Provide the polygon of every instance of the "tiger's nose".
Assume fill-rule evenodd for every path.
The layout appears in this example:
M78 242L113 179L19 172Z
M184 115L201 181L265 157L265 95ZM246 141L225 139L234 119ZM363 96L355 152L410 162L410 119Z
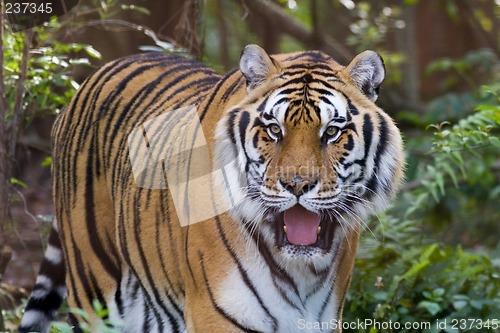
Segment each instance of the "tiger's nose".
M279 180L284 189L297 196L300 196L308 192L315 187L318 182L317 180L314 181L305 179L298 177L296 177L292 179L281 179Z

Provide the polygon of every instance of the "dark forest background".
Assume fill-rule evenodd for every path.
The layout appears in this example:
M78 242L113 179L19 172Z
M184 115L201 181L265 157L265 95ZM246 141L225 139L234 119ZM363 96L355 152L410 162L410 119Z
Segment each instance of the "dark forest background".
M64 14L43 24L45 18L26 15L3 15L1 23L0 128L0 317L0 331L13 331L21 313L21 306L35 279L53 217L50 171L50 130L55 117L84 79L104 63L128 54L150 51L186 54L224 72L237 66L239 55L245 44L256 43L273 53L312 49L323 50L345 66L358 53L367 49L377 50L385 60L387 75L378 103L398 122L405 139L407 164L406 181L396 202L390 210L366 223L352 285L346 306L345 321L370 318L384 321L413 322L468 318L480 319L490 323L481 332L500 332L494 324L500 310L500 159L500 0L207 0L124 1L120 0L54 1L54 14ZM8 1L4 2L2 13L6 13ZM445 332L459 332L450 327ZM470 328L461 331L478 331Z

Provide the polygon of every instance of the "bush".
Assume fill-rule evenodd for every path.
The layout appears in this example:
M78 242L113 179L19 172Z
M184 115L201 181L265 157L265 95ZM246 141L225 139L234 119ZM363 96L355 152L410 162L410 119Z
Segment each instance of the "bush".
M475 113L460 120L456 125L442 124L433 127L435 132L430 145L429 159L419 167L418 182L402 195L402 200L386 215L380 216L378 221L372 223L374 229L364 232L365 238L361 243L352 284L347 300L344 321L371 319L382 322L413 323L432 322L432 328L424 331L441 332L436 323L445 321L449 325L443 332L498 332L500 307L500 245L491 251L486 246L465 250L459 245L448 245L430 238L428 230L436 219L432 212L433 205L441 207L460 193L462 202L473 201L474 205L458 208L454 214L460 214L465 210L473 208L466 216L478 216L468 221L471 226L465 227L448 225L448 229L458 228L459 232L467 233L477 227L477 222L484 218L497 228L492 237L496 239L498 233L498 210L494 209L500 193L495 171L495 164L498 158L500 119L500 90L484 87L481 91L481 98L488 96L489 103L478 106ZM475 198L475 191L469 190L480 185L486 191L481 199ZM493 214L486 217L482 215L481 208ZM416 330L399 328L396 332L410 332ZM375 327L369 332L385 332ZM357 333L365 330L349 330Z

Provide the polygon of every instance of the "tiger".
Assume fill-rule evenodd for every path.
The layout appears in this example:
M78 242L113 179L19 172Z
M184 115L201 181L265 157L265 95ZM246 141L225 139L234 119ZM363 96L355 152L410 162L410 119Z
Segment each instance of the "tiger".
M126 57L111 62L86 79L54 123L52 134L53 159L52 164L55 221L41 267L18 332L47 332L65 298L69 307L83 309L92 321L98 320L93 305L96 300L108 310L107 318L120 332L341 332L343 327L310 327L304 323L340 323L353 268L361 230L366 226L368 217L383 211L396 196L405 169L402 137L393 119L375 104L386 72L383 60L376 51L363 51L345 67L320 50L270 55L258 45L247 45L241 52L238 67L224 75L186 56L151 52ZM75 332L81 332L80 323L85 319L71 311L67 317Z

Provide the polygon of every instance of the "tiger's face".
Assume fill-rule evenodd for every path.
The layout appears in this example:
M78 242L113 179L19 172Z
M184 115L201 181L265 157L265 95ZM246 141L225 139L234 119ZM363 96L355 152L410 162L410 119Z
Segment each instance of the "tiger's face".
M313 259L331 254L335 244L350 232L359 232L359 227L367 216L383 209L400 181L402 165L402 146L399 132L389 117L373 104L384 75L383 63L376 53L362 54L345 69L322 53L312 52L297 59L285 59L281 62L268 56L263 50L246 48L239 66L247 80L248 96L242 103L228 112L218 130L218 138L229 138L238 152L238 174L245 176L244 200L232 210L252 232L257 232L286 259L301 257Z

